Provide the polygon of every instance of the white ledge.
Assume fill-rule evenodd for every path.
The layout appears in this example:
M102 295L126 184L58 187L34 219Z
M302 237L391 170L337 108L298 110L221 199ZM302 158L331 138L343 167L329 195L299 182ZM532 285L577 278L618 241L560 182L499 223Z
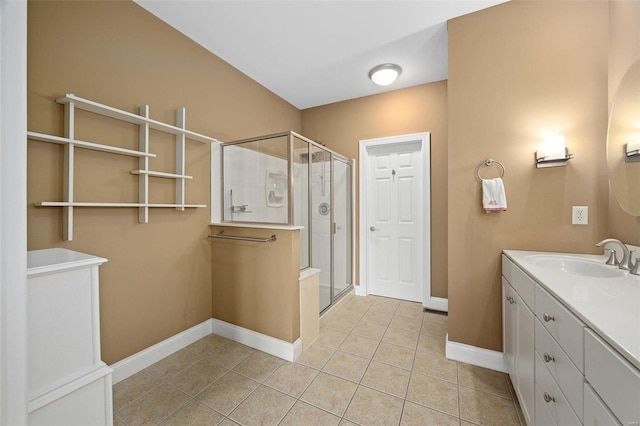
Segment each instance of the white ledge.
M210 223L209 226L233 227L242 228L265 229L288 230L300 230L305 228L303 226L291 225L266 224L260 223L253 224L244 222L243 223L226 222L222 223Z

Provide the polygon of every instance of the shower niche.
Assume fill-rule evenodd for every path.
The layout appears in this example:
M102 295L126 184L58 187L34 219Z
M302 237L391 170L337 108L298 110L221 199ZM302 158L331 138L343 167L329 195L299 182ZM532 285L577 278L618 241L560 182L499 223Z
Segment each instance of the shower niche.
M286 132L225 143L220 146L221 181L221 225L255 227L284 226L295 227L300 230L300 246L299 251L300 269L315 268L320 269L319 280L319 312L323 312L352 289L354 280L353 217L353 161L295 132Z

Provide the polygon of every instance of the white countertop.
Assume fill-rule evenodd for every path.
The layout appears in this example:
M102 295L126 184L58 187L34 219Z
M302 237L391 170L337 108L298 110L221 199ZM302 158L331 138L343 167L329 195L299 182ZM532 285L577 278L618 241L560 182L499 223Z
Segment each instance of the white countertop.
M61 248L46 249L29 251L27 253L27 276L33 276L43 274L56 272L101 264L107 262L107 259L83 253Z
M575 258L594 261L604 264L606 257L602 255L505 250L504 254L521 267L530 276L552 294L587 325L597 333L631 363L640 369L640 277L626 273L619 277L609 278L594 278L575 275L550 268L540 267L526 257L533 255L567 255Z

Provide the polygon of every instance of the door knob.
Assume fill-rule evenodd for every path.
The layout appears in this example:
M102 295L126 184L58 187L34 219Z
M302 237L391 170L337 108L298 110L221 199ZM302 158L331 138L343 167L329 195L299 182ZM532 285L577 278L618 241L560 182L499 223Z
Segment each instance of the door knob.
M371 226L370 229L370 231L377 231L380 229L373 227L375 226Z

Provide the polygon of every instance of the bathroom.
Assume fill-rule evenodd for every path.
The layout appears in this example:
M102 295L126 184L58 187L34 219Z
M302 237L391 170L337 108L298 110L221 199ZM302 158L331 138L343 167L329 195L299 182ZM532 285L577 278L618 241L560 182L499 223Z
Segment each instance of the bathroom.
M357 142L366 138L431 131L432 225L432 294L449 300L449 340L492 351L501 351L500 250L519 249L597 253L594 243L610 235L640 245L637 219L626 214L609 194L605 156L608 111L633 46L624 46L628 13L619 2L513 2L449 21L449 80L301 111L271 93L131 2L28 2L28 57L27 128L59 135L64 131L61 111L51 99L69 92L127 109L150 103L152 118L171 123L175 121L175 107L186 106L188 127L227 142L287 130L296 131L349 158L357 158ZM61 149L51 145L29 141L25 219L26 241L16 246L31 250L60 246L110 259L100 270L102 357L109 366L212 317L212 282L218 274L211 267L211 247L208 209L154 211L148 224L139 225L136 214L128 209L77 209L73 242L62 241L62 210L37 208L33 203L61 197ZM108 169L132 170L138 161L119 157L104 163L103 157L86 152L77 161L97 171L77 191L99 186L106 201L137 198L137 184L122 174L102 173ZM478 164L491 156L507 167L505 182L510 209L504 214L485 214L480 207L480 187L473 174ZM189 145L187 163L194 180L186 183L189 201L208 205L210 164L208 146ZM574 158L566 168L535 169L534 154L545 135L562 132ZM589 205L589 226L571 226L572 205ZM81 138L102 124L86 113L77 137ZM165 202L174 195L168 182L158 182L156 202ZM138 129L124 125L119 130L124 142L136 138ZM174 150L168 143L155 149ZM166 67L167 58L177 65Z

